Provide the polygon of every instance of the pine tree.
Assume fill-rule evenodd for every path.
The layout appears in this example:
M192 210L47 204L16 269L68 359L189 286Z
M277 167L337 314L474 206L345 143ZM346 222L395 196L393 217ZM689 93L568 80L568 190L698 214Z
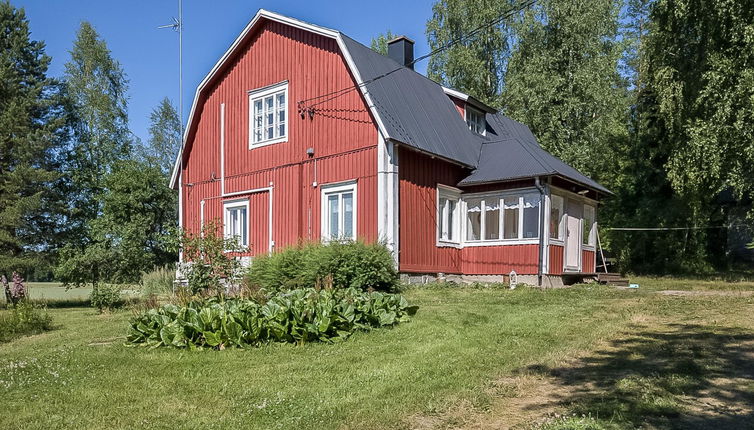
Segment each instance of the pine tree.
M50 250L55 222L57 218L55 185L59 175L58 157L65 140L64 108L61 102L59 84L46 75L51 58L44 53L45 43L31 39L28 20L23 9L17 9L4 0L0 5L0 272L9 277L12 271L29 272L48 263L44 256Z

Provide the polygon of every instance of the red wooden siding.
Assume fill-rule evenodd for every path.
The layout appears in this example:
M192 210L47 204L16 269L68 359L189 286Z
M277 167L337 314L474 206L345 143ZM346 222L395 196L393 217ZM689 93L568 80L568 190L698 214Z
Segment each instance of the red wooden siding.
M461 180L466 173L463 169L450 163L428 157L415 151L400 147L399 152L399 208L400 218L399 222L400 248L399 267L401 271L431 273L461 273L461 250L453 247L436 247L437 223L436 204L438 184L453 186Z
M520 245L488 246L466 247L462 250L462 273L473 275L498 274L507 274L514 270L518 274L538 274L538 245L534 244L523 244Z
M262 21L260 27L249 35L237 55L227 61L227 65L208 86L197 106L197 114L187 142L185 169L182 176L184 199L184 227L190 231L198 231L201 199L205 199L205 220L222 216L220 152L220 105L225 104L225 144L224 153L225 193L272 187L274 191L250 195L250 240L256 243L252 253L267 252L267 247L258 242L268 243L266 201L273 200L273 237L276 249L308 239L320 239L320 185L351 180L357 180L357 236L371 242L377 238L376 128L359 91L353 91L315 107L323 110L311 119L307 116L303 119L297 114L297 102L351 86L354 82L335 40L275 22ZM288 80L287 141L249 150L249 112L248 91L278 83ZM314 147L315 155L310 158L305 151Z
M596 270L596 255L595 251L591 250L582 250L582 272L587 273L594 273Z
M400 230L400 270L404 272L427 273L506 274L513 270L520 274L537 274L538 245L518 245L467 247L460 249L452 247L437 247L437 230L436 196L438 184L453 186L468 174L468 170L452 164L401 147L399 156ZM509 188L520 184L497 185L494 189Z
M564 246L551 244L549 246L549 263L548 270L549 274L555 275L559 275L563 273L564 257Z

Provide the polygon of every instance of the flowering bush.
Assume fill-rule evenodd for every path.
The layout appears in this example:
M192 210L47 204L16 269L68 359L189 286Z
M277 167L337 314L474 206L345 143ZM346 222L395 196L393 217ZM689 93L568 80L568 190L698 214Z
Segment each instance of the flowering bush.
M15 306L27 297L27 290L24 284L24 280L17 272L13 272L11 284L4 275L0 278L0 282L2 282L4 287L7 303Z

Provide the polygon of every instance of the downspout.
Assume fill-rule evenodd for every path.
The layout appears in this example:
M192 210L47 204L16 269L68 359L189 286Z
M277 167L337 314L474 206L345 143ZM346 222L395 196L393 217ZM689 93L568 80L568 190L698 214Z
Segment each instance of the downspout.
M540 177L535 177L535 185L540 194L540 199L539 230L539 238L538 261L538 286L541 287L543 279L543 269L544 247L544 237L545 211L544 213L545 205L546 193L540 182Z

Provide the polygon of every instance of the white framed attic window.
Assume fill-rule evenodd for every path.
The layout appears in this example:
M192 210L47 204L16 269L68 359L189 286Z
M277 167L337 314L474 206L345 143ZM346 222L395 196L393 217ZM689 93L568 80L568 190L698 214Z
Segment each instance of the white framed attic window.
M248 247L248 225L249 202L247 199L239 200L227 201L223 203L224 221L224 237L227 239L237 239L237 244L243 247Z
M470 130L478 134L482 135L486 135L486 122L484 113L471 107L467 105L465 110L466 114L466 121L468 125Z
M249 91L249 149L256 147L287 141L288 131L288 81L266 87Z
M460 192L450 187L445 187L440 185L437 189L437 237L438 245L445 243L448 244L456 244L460 243L461 236L460 231Z
M330 185L322 187L321 196L321 235L323 241L344 240L356 240L357 200L357 185L355 181L350 182Z

